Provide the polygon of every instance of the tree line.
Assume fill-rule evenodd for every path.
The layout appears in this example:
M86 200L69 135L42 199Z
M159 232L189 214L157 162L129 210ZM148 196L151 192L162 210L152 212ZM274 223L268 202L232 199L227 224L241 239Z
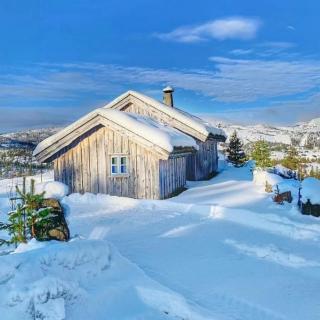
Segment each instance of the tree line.
M307 159L300 156L296 147L292 145L284 151L285 155L283 159L275 160L277 159L271 159L271 154L270 145L264 140L259 140L254 143L248 155L245 153L243 144L241 140L238 136L236 131L234 131L229 140L229 144L226 152L228 161L234 165L234 166L239 167L243 165L250 159L254 160L257 167L264 168L268 168L280 164L285 167L296 172L300 180L306 177L314 177L320 179L320 171L319 166L315 167L309 165L310 161Z

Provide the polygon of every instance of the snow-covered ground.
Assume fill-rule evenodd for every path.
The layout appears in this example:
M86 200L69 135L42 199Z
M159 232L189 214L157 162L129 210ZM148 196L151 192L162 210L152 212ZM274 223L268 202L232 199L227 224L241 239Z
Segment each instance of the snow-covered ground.
M189 189L177 197L163 201L150 201L89 194L82 195L74 194L62 199L73 238L69 243L34 243L19 247L15 254L0 256L0 314L1 319L159 319L269 320L278 319L302 320L318 320L320 316L320 222L317 218L301 215L293 205L287 204L282 206L274 204L262 188L252 183L252 175L248 167L239 168L225 167L221 173L210 181L189 183ZM7 210L6 183L0 183L0 205L3 211Z

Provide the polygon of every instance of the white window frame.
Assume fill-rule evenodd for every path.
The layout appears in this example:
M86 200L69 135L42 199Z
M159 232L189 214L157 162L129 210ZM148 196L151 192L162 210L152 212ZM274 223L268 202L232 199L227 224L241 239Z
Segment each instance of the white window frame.
M111 155L110 162L110 170L111 176L127 176L129 175L128 166L128 159L129 159L128 155L122 154L118 154L120 155ZM127 168L125 172L121 172L123 167ZM122 159L125 159L125 164L122 164ZM113 168L116 168L116 172L113 172ZM114 162L113 159L116 159L115 163L112 162Z

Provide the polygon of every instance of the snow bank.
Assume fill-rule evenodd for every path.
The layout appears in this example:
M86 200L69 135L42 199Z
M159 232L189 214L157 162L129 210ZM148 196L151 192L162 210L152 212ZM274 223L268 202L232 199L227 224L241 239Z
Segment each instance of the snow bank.
M148 305L162 312L165 310L165 314L169 317L175 319L183 319L204 320L208 320L212 318L210 317L204 316L195 311L193 307L192 309L184 297L173 292L161 290L157 290L148 288L141 287L137 287L138 294L143 301Z
M73 304L75 300L77 300L86 295L85 284L92 279L98 276L111 265L111 250L109 245L105 241L83 240L76 240L66 243L58 243L54 241L39 244L37 241L32 241L22 247L13 254L0 257L0 295L2 298L0 302L0 311L1 315L8 313L10 317L3 316L3 319L27 319L62 320L66 318L66 307Z
M116 248L103 240L84 240L76 239L67 243L47 242L41 247L35 240L20 248L19 252L0 257L0 309L1 319L40 319L44 320L85 319L162 319L167 318L207 320L214 318L210 316L204 316L208 311L188 301L181 295L167 288L149 277L134 263L120 255Z
M258 214L253 211L241 209L234 209L217 206L213 206L210 214L210 218L219 220L230 221L237 224L245 226L247 228L251 228L291 239L300 240L307 240L318 241L320 238L320 224L311 225L307 223L298 222L287 218L289 217L272 214Z
M274 167L274 173L286 178L295 178L297 174L296 173L296 172L292 170L287 168L280 164L279 164Z
M313 204L320 204L320 180L312 177L311 177L304 179L301 184L301 194L302 198L301 199L303 203L306 203L309 199L312 205Z
M56 181L48 181L50 182L45 182L36 184L35 187L35 193L39 194L43 192L45 192L44 197L47 198L54 198L59 200L66 196L67 195L69 191L69 187L66 185L60 182Z
M320 267L320 262L313 260L308 260L303 257L295 255L289 252L285 252L273 245L263 246L258 246L254 244L250 244L239 242L235 240L231 239L226 239L225 243L237 249L241 253L274 263L287 267L293 268L316 267Z
M290 179L284 179L284 180L278 183L273 186L273 191L276 192L282 193L290 191L292 195L298 195L298 191L300 186L300 182L296 180Z
M283 181L283 178L275 174L270 173L263 170L256 169L253 173L253 180L255 184L261 186L265 186L266 182L272 186L278 184Z

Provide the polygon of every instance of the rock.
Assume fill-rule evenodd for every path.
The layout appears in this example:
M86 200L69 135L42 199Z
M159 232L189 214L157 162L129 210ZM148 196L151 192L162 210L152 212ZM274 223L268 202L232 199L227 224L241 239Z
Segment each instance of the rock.
M52 208L52 212L51 210L52 217L48 218L44 226L35 224L35 236L37 240L42 241L53 240L64 241L68 241L70 237L70 233L64 215L63 209L60 204L58 200L52 198L48 199L45 199L42 204L42 208L46 208L48 207Z

